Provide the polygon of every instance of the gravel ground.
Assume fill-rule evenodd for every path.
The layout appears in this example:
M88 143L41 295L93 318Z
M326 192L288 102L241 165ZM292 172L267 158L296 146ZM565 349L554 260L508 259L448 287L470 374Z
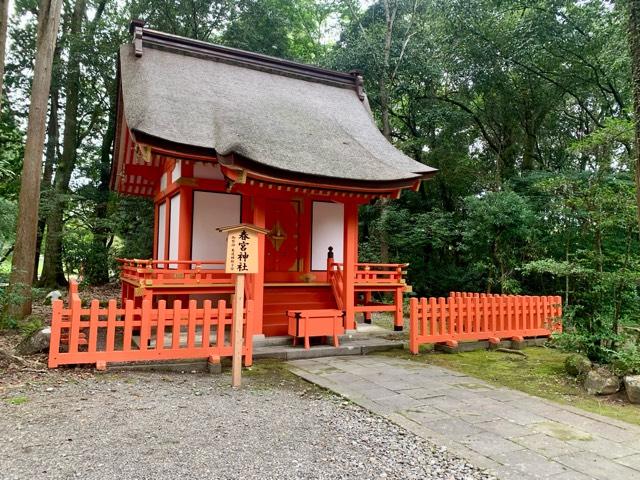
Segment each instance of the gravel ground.
M231 390L228 375L209 376L205 374L132 372L95 374L87 370L73 370L30 376L23 382L14 382L0 389L0 479L176 479L180 478L215 479L372 479L377 478L412 479L483 479L492 478L462 460L365 410L293 377L276 364L259 365L246 379L242 390Z

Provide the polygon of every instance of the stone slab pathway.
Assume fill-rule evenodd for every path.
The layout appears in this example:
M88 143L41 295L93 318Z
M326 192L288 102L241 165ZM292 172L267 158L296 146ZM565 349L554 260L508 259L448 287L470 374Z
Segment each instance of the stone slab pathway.
M329 389L437 444L447 446L452 452L493 473L501 479L608 480L640 480L640 427L505 388L493 386L475 378L456 372L403 359L381 356L353 356L296 360L289 362L292 371L304 379Z

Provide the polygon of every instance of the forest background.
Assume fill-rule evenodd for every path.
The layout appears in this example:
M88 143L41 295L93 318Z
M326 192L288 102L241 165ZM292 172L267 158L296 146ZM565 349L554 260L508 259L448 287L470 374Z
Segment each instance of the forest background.
M64 0L54 60L46 129L34 286L45 291L65 285L70 277L80 274L86 283L99 286L117 278L116 257L147 258L151 257L153 208L149 199L119 196L109 190L115 116L117 46L129 41L128 23L133 18L145 19L147 26L170 33L341 70L360 69L374 114L382 133L409 156L439 169L437 176L395 202L378 202L360 210L361 261L409 262L409 281L418 295L441 296L451 291L497 292L513 294L560 294L564 301L566 335L560 341L568 348L582 351L595 360L623 362L628 370L640 371L640 349L634 340L639 324L640 239L636 171L632 62L635 52L629 2L604 0L380 0L374 3L355 0L251 0L229 1L179 0ZM14 0L10 12L0 128L0 282L7 282L15 240L15 227L36 39L38 1ZM4 328L20 327L20 321L5 315L0 322ZM12 301L0 286L0 303Z

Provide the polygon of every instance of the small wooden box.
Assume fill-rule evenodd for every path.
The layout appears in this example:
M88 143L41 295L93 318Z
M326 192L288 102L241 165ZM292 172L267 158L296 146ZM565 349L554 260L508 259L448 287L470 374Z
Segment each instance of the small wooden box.
M333 309L323 309L321 310L291 310L287 311L288 321L288 334L293 337L293 345L296 345L297 337L304 337L306 350L310 348L309 338L313 336L333 336L334 346L339 346L338 335L344 334L344 311Z

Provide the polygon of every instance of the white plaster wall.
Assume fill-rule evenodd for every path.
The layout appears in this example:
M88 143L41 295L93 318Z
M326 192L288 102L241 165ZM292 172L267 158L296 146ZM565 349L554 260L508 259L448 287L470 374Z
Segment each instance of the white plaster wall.
M325 270L326 268L328 247L332 245L334 254L334 261L339 262L343 262L344 226L344 205L339 203L319 202L313 202L312 219L312 235L311 239L312 249L311 262L312 270Z
M176 182L181 176L181 161L177 160L174 165L171 176L171 179L172 183Z
M167 172L163 173L160 179L160 190L162 191L166 190L167 186Z
M159 205L158 210L158 228L157 251L157 260L165 260L166 232L166 203L164 202Z
M169 255L168 260L178 259L179 224L180 216L180 195L175 195L170 200L170 215L169 238ZM169 266L175 268L175 266L171 265Z
M192 260L224 260L226 251L226 233L217 232L217 228L241 223L241 196L239 195L211 192L195 191L193 205L192 255ZM224 268L222 265L216 268Z

